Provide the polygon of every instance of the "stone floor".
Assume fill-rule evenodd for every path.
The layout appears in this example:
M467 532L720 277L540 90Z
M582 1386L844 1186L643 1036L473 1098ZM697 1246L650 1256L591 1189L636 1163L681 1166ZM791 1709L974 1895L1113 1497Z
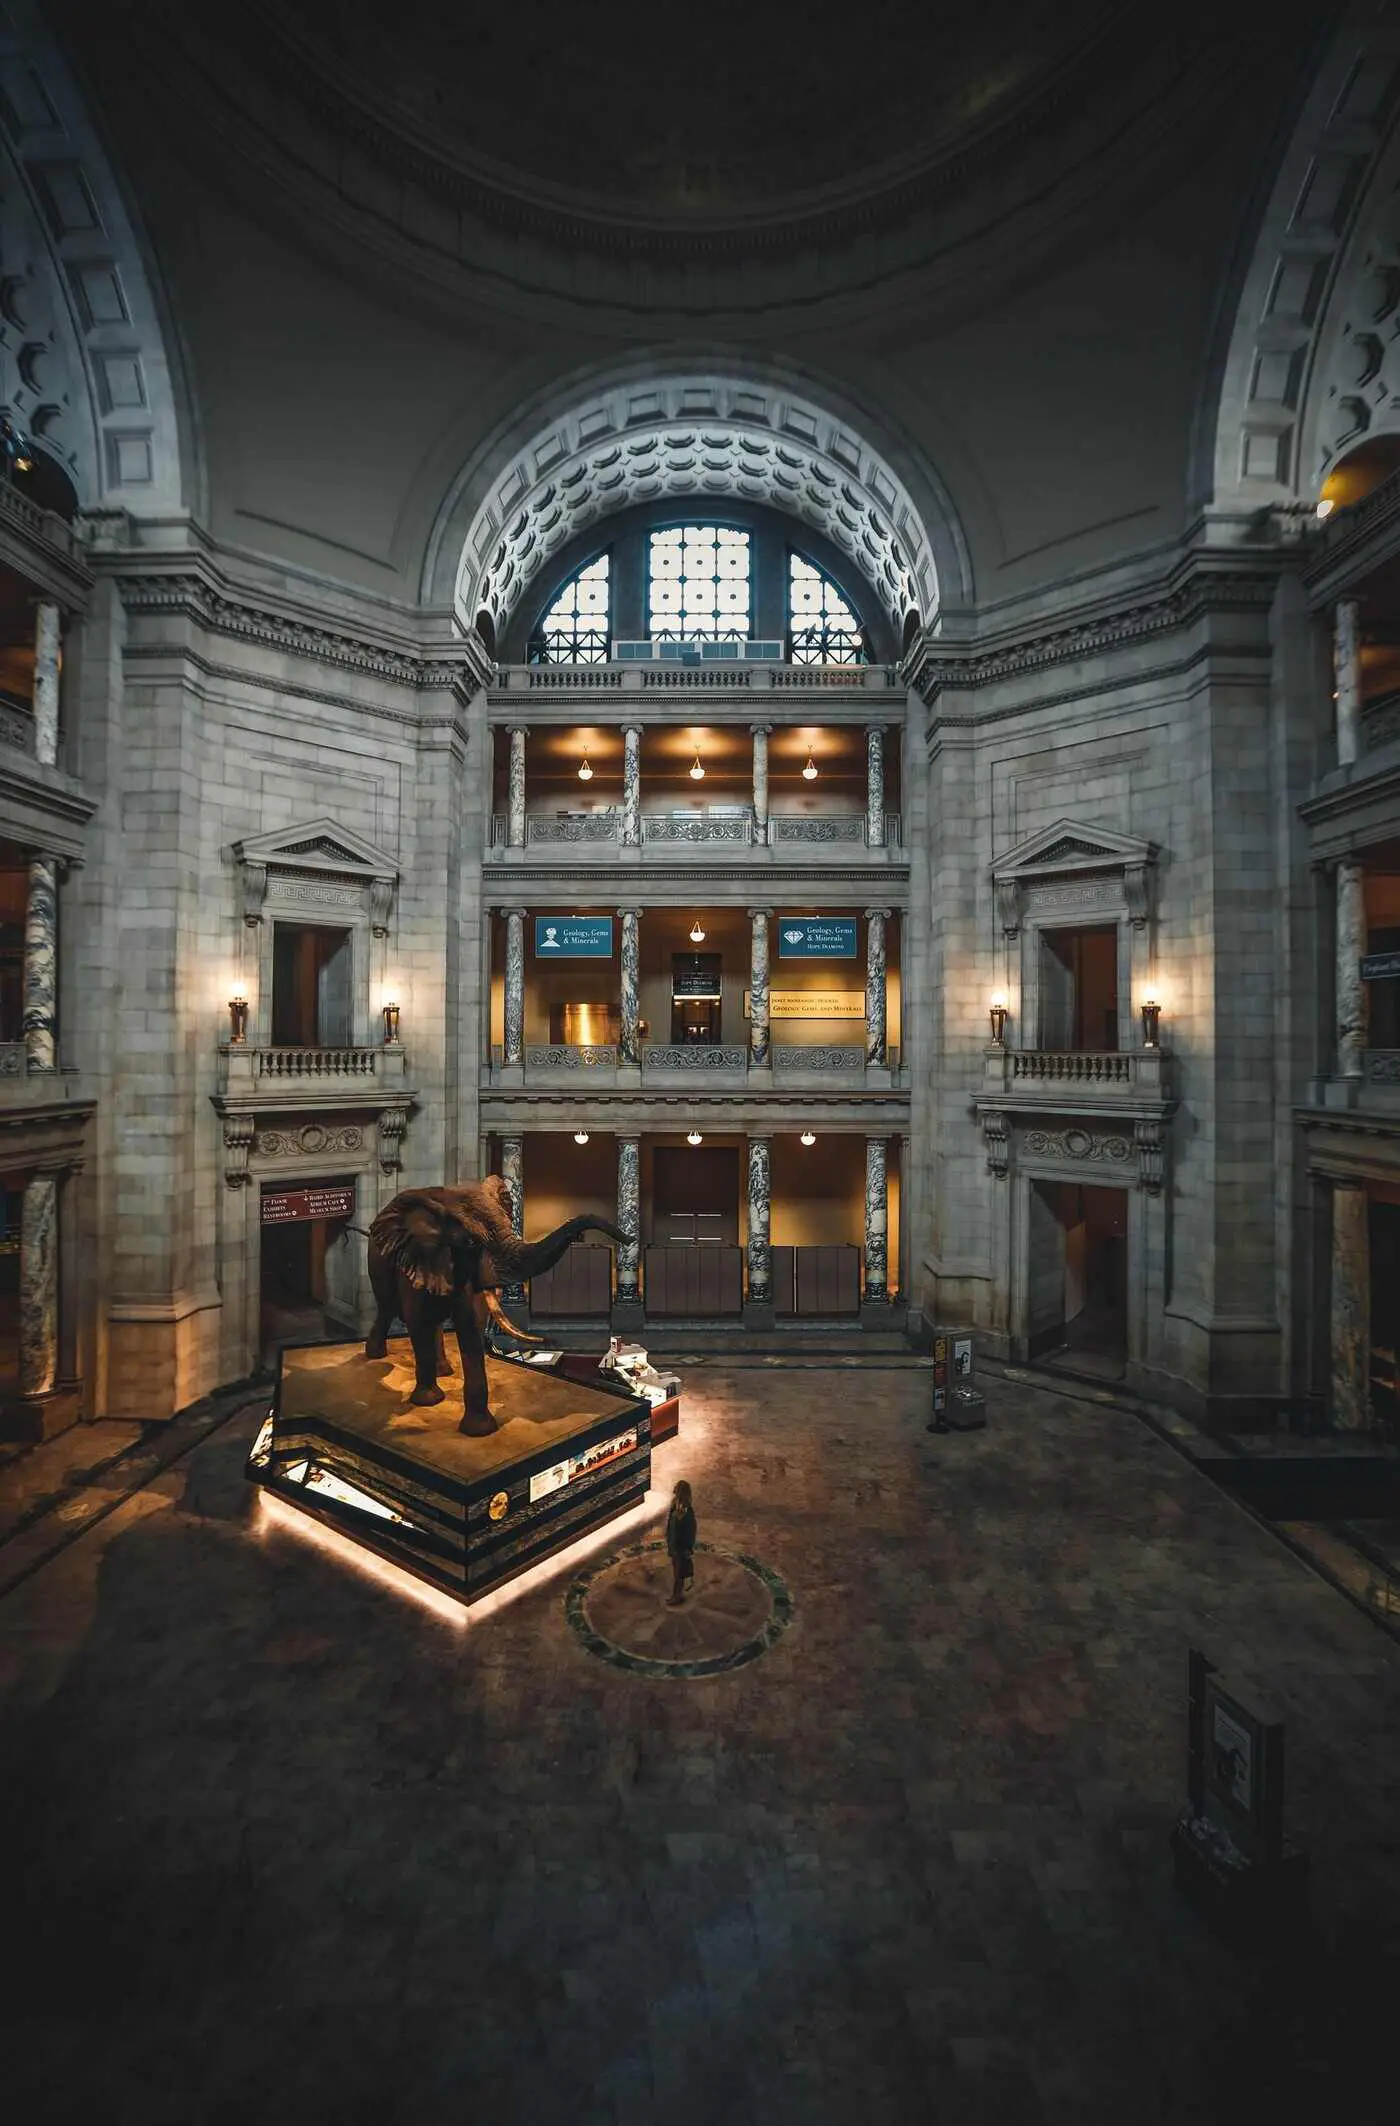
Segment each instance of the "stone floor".
M656 1455L656 1527L631 1527L617 1547L657 1532L675 1476L694 1483L701 1540L757 1557L782 1577L796 1604L791 1626L759 1660L710 1680L650 1679L594 1659L565 1625L567 1571L460 1622L411 1601L265 1519L240 1474L257 1412L239 1412L35 1569L0 1602L0 1764L6 1801L7 2110L15 2119L167 2122L706 2121L706 2126L1057 2122L1393 2118L1400 1875L1400 1648L1133 1415L1049 1389L989 1379L987 1430L934 1439L924 1431L929 1373L876 1357L854 1370L705 1364L687 1385L681 1439ZM1288 1831L1313 1857L1317 1930L1258 1962L1218 1945L1174 1893L1166 1839L1182 1794L1184 1655L1193 1642L1288 1719Z

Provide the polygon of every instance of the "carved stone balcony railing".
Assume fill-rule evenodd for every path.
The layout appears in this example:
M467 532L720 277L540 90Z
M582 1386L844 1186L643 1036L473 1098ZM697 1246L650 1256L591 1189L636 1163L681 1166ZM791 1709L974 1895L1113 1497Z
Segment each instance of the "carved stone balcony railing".
M527 1047L525 1054L526 1073L610 1071L615 1072L618 1059L617 1048L611 1045L554 1044Z
M368 1105L406 1095L407 1058L402 1046L266 1047L226 1043L219 1048L219 1095L227 1099L296 1105L300 1107Z
M648 1042L642 1049L642 1074L682 1072L688 1075L710 1075L724 1073L745 1073L748 1065L748 1049L744 1044L670 1045Z
M840 692L846 693L891 692L899 687L896 668L881 664L857 666L790 665L765 661L698 664L638 661L611 665L532 665L499 667L490 693L494 705L513 694L593 691L637 694L687 692L703 693Z
M752 814L648 814L641 815L642 843L651 851L703 847L724 849L762 846ZM869 841L867 819L864 813L783 815L770 814L767 839L770 846L813 852L864 848ZM616 810L555 816L528 814L525 824L527 849L600 847L610 852L621 846L621 820ZM885 814L885 849L893 854L902 850L902 817L898 812ZM504 815L492 815L489 842L493 853L508 848L508 822Z
M35 724L32 715L4 701L0 701L0 743L17 749L32 756L35 751Z
M482 1086L531 1089L564 1088L623 1091L670 1086L682 1081L698 1090L705 1085L772 1090L826 1088L842 1093L907 1091L908 1073L901 1060L893 1057L889 1069L868 1065L863 1044L774 1044L770 1051L770 1067L758 1073L751 1068L748 1047L743 1043L705 1045L643 1042L639 1069L623 1067L613 1045L528 1044L522 1066L505 1066L499 1046L493 1047Z
M1171 1098L1171 1059L1160 1049L1116 1052L1026 1051L991 1046L986 1050L982 1098L997 1096L1012 1105L1032 1105L1065 1112L1159 1104Z
M864 1048L859 1046L826 1044L818 1045L775 1044L770 1051L775 1072L863 1073L867 1067Z

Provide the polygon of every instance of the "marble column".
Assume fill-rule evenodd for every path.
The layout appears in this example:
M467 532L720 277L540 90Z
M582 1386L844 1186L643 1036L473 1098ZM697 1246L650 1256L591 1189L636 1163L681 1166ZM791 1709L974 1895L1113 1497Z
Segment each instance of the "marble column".
M25 1397L51 1393L57 1379L58 1359L58 1175L50 1171L33 1174L23 1192L20 1253L20 1393Z
M872 847L883 847L885 843L885 798L884 789L883 728L877 725L867 727L867 844Z
M623 728L624 753L623 770L623 788L620 838L622 846L639 846L641 841L640 784L640 728L633 726Z
M37 857L30 860L24 934L22 1025L29 1072L54 1071L57 1067L56 1018L57 962L57 861L51 858Z
M620 946L620 1060L625 1066L637 1067L640 1062L639 1015L639 920L643 910L636 907L624 907L617 910L621 923Z
M865 1271L864 1300L884 1304L888 1299L888 1268L887 1245L888 1215L887 1147L885 1138L871 1136L867 1141L865 1201Z
M768 1306L772 1303L770 1224L771 1173L770 1138L750 1135L748 1140L747 1208L747 1297L750 1304Z
M1334 650L1335 722L1338 765L1346 765L1356 761L1360 751L1361 687L1359 606L1355 598L1338 601L1334 617Z
M60 611L56 604L44 600L36 605L33 702L37 761L52 766L57 760L59 709Z
M750 1065L767 1066L770 1059L769 923L771 911L765 908L752 910L751 925L750 1011Z
M769 838L768 741L772 726L768 724L756 724L751 727L752 737L752 783L755 844L766 845Z
M618 1303L636 1305L639 1293L640 1229L640 1139L620 1135L617 1139L617 1193L616 1224L626 1237L616 1248L616 1296Z
M526 785L525 754L527 727L510 728L509 736L508 836L507 841L509 848L523 848L526 843Z
M886 908L869 908L865 911L867 926L866 1022L867 1034L866 1056L867 1064L883 1069L887 1063L887 959L885 923L891 911Z
M501 1173L510 1191L512 1227L517 1237L523 1237L523 1137L516 1135L502 1135L501 1140ZM521 1302L525 1296L523 1284L515 1281L503 1287L503 1297Z
M1369 1377L1369 1261L1368 1200L1365 1186L1336 1182L1332 1192L1331 1337L1333 1423L1341 1431L1365 1430L1370 1424Z
M1366 949L1367 933L1363 866L1347 858L1336 863L1336 1002L1337 1074L1344 1079L1360 1080L1364 1073L1364 1053L1367 1043L1367 1001L1365 985L1360 975L1360 960Z
M504 911L506 922L506 945L504 987L504 1039L503 1060L505 1065L522 1065L524 1056L524 931L525 909L512 906Z

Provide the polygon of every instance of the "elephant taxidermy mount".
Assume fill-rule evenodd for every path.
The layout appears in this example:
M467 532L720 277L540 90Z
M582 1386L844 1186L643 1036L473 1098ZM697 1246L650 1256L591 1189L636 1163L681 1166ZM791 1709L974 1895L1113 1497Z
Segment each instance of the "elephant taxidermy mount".
M579 1235L596 1230L621 1243L626 1237L612 1223L593 1215L576 1215L539 1240L525 1242L513 1230L510 1190L501 1176L476 1182L400 1192L375 1218L369 1232L368 1266L377 1314L364 1349L368 1359L383 1359L392 1319L402 1318L414 1349L416 1380L411 1403L431 1406L446 1399L437 1384L439 1337L446 1323L456 1330L463 1368L464 1412L460 1431L482 1436L496 1429L489 1403L483 1332L487 1317L501 1314L494 1289L552 1269Z

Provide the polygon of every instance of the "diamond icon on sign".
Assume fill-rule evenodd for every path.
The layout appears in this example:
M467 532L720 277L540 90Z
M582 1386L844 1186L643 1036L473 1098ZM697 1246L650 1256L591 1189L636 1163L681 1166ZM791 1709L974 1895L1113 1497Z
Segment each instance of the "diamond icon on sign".
M801 929L789 929L783 933L784 940L792 945L803 941L804 933Z

